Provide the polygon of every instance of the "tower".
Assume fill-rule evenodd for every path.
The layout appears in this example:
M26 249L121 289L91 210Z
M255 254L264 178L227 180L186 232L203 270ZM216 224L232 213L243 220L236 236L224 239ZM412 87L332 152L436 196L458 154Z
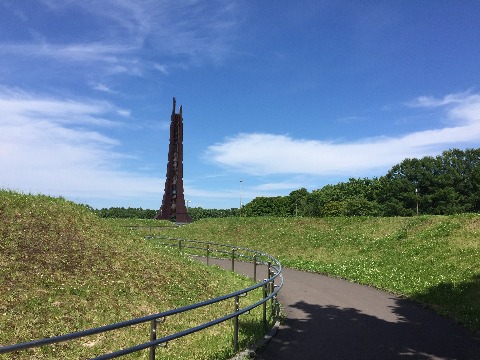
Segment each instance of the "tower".
M154 219L160 219L169 220L181 223L193 222L191 218L188 214L185 204L183 182L183 126L182 107L180 105L179 114L176 114L176 99L173 97L173 108L171 117L170 132L170 139L168 157L166 177L164 193L161 208Z

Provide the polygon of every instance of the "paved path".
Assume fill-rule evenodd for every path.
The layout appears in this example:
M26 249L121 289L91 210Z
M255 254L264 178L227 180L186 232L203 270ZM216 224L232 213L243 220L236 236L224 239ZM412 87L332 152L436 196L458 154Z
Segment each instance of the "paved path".
M316 274L287 269L283 269L285 284L279 294L278 300L282 304L286 320L277 333L267 344L264 349L257 351L256 360L329 359L462 359L480 360L480 334L475 335L448 319L442 317L414 302L368 287ZM253 268L251 264L235 263L235 271L252 277ZM231 261L223 261L216 264L231 269ZM259 268L257 278L264 278L267 270Z

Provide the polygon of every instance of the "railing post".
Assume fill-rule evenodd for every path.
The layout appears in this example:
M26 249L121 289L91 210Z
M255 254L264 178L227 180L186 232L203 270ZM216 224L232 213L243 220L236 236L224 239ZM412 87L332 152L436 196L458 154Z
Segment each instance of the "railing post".
M233 318L234 324L234 348L235 352L238 352L239 350L238 338L239 326L239 317L238 315ZM239 311L239 295L235 296L234 305L235 313Z
M266 313L267 315L266 306L267 306L265 298L266 300L267 296L267 287L268 283L265 283L263 286L263 299L265 300L263 303L263 320L264 328L267 328L267 318Z
M270 267L272 266L272 262L270 260L267 264L267 279L270 279L272 276L272 272L271 274Z
M268 283L268 291L267 291L269 295L273 293L274 289L274 280L273 280ZM271 279L273 275L273 270L272 272L271 267L272 263L270 262L267 263L268 279ZM273 313L274 299L272 296L270 305L271 309L270 308L272 315Z
M179 239L179 250L181 254L182 252L182 239Z
M152 321L151 319L151 324L150 341L152 341L156 340L156 335L157 319L153 319ZM150 347L149 360L155 360L155 352L156 346L154 345Z
M271 269L271 262L268 262L268 277L269 279L272 278L273 275L273 271ZM270 283L269 281L269 294L273 293L274 289L274 281L273 279ZM273 297L272 299L272 305L273 303Z
M256 281L257 265L257 253L255 253L253 259L254 266L253 279L255 283Z
M210 248L210 244L207 244L206 255L206 260L208 266L209 264L209 258Z
M278 315L278 305L279 307L278 301L276 295L272 297L272 309L271 313L272 317L277 317Z
M231 270L234 271L235 267L235 254L236 248L232 248L231 266Z

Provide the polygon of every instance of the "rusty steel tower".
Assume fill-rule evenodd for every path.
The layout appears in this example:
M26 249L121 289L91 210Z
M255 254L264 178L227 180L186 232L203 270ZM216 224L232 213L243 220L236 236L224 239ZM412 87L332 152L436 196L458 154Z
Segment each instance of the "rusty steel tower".
M183 126L182 107L180 105L179 114L176 113L176 99L173 97L173 108L171 117L170 132L170 139L166 177L164 193L161 208L154 219L161 219L174 221L180 223L185 223L192 222L192 218L188 215L184 197L183 178Z

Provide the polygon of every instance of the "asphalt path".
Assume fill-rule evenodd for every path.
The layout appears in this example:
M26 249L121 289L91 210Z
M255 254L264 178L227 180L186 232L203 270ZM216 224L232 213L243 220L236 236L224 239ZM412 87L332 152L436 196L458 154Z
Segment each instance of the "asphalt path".
M286 319L272 339L262 348L258 350L255 359L260 360L322 359L427 359L431 360L444 359L463 359L480 360L480 334L474 334L451 320L440 316L415 302L366 286L317 274L283 268L283 272L285 283L279 294L278 299L282 306ZM235 262L235 271L253 277L253 264ZM225 269L231 269L231 261L209 260ZM265 278L267 271L263 266L257 269L257 279Z

